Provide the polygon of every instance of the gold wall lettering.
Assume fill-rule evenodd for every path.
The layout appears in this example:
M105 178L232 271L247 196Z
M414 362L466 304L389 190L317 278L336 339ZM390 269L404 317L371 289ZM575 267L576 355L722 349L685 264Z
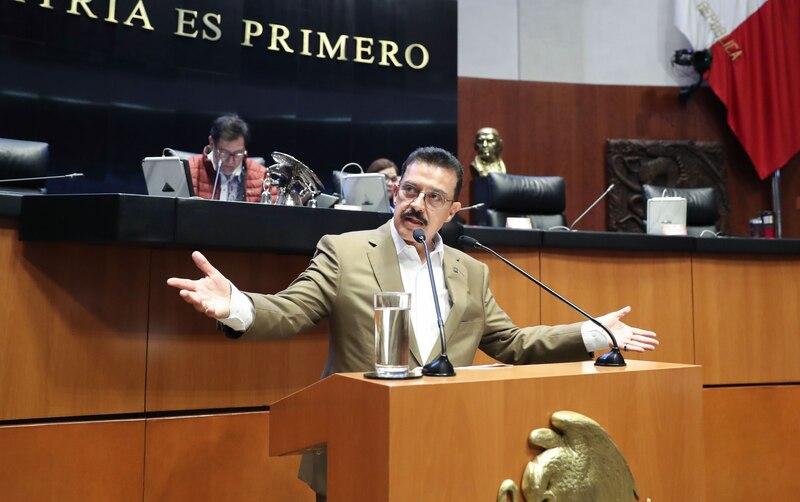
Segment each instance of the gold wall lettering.
M141 24L142 29L153 31L155 29L150 22L143 0L138 1L122 25L134 27L133 20L138 20ZM65 11L69 14L79 16L85 16L94 19L99 19L90 6L91 0L71 0L70 7ZM105 21L114 24L118 23L116 16L116 0L109 0L107 6ZM49 0L39 5L41 7L53 9ZM25 3L24 0L15 0L21 3Z
M348 34L330 35L324 32L303 28L296 30L278 23L267 23L267 31L262 22L251 19L242 19L241 47L256 48L256 41L268 51L289 53L301 56L340 61L350 61L361 64L375 64L379 66L398 68L408 67L417 70L426 68L430 61L430 52L422 43L412 43L403 47L395 41ZM175 7L176 19L174 36L216 42L223 38L222 14L213 12L201 13L195 10ZM121 24L151 31L156 29L151 22L143 0L138 0ZM69 0L65 12L71 15L100 20L98 13L103 6L90 0ZM103 22L119 24L117 0L106 0ZM37 7L53 10L52 0L41 0ZM18 3L27 4L27 0L13 0ZM265 30L268 34L267 40L258 40L265 36Z
M40 7L48 9L54 9L54 8L51 4L51 0L41 0L43 1L39 4L39 8ZM26 0L14 0L18 3L26 3Z
M172 34L179 36L191 38L196 38L198 34L196 27L196 23L198 12L186 9L176 8L178 19L176 31ZM222 38L221 24L222 18L220 14L206 13L201 19L203 27L201 35L203 40L213 41L217 41Z
M337 37L335 43L331 43L331 37L326 33L303 28L299 30L300 35L293 34L290 28L284 25L269 23L269 39L263 42L269 51L295 53L295 48L299 48L298 55L343 61L347 61L347 48L351 48L354 54L351 61L363 64L376 64L383 66L403 67L404 65L417 70L425 68L430 60L430 53L424 45L417 43L409 44L403 51L402 62L398 57L400 46L395 41L342 34ZM262 23L251 19L243 19L243 32L241 45L247 47L255 47L254 41L264 36L265 29ZM299 47L292 47L300 38Z

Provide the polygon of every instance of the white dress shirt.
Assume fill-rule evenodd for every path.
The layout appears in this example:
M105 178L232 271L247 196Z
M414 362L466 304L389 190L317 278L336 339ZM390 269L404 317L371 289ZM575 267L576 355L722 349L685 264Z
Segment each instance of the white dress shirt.
M428 268L426 264L421 261L417 249L404 241L399 235L394 225L389 225L397 252L403 285L405 292L411 293L411 320L420 354L423 361L427 360L439 336L438 324ZM431 262L443 323L447 318L451 308L449 296L446 287L443 266L443 258L444 248L441 237L437 234L434 238L434 249L430 251Z

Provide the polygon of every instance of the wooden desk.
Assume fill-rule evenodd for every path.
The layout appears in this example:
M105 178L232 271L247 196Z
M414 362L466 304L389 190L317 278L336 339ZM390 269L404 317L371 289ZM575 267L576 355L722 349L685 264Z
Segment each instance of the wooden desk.
M527 446L527 437L534 428L550 428L550 415L557 410L572 410L593 418L606 430L626 458L643 499L704 501L702 429L702 383L700 367L636 361L623 368L599 368L588 362L481 369L459 369L455 378L425 378L398 382L369 380L356 373L333 375L272 405L270 453L276 455L298 452L323 443L328 445L328 497L330 501L493 500L503 479L513 479L519 486L525 466L541 451ZM625 389L624 395L608 395L612 389Z
M189 254L201 238L175 229L202 214L210 237L229 219L242 220L245 227L267 229L246 241L201 248L242 288L272 292L285 286L305 267L315 240L329 229L371 228L386 219L385 215L362 215L343 220L343 213L318 209L311 221L301 208L281 208L189 200L181 213L176 203L111 196L91 200L50 199L63 206L34 208L20 220L12 216L0 217L0 414L0 434L33 423L45 428L73 417L99 424L108 419L164 419L171 417L217 415L234 430L239 422L227 416L239 411L260 413L268 424L270 404L318 380L328 345L325 325L285 342L234 342L223 337L209 321L190 310L165 283L167 276L195 274ZM800 415L797 396L798 302L800 295L800 247L797 240L701 239L575 232L530 232L465 228L465 232L493 247L596 316L631 303L630 324L655 329L663 343L657 352L642 357L654 361L703 365L705 410L704 423L716 432L706 434L707 481L710 499L729 479L725 473L749 471L750 476L735 476L741 497L758 498L775 462L799 468L789 449L780 449L771 463L754 463L743 454L729 455L731 444L748 451L746 430L758 429L763 444L783 444L796 433L794 421L771 419ZM490 266L492 289L504 309L520 324L573 322L577 316L487 253L472 253ZM147 439L147 451L158 451L176 440L187 441L178 424L192 422L188 418ZM269 229L300 228L299 240L283 246ZM760 414L741 414L741 405L720 406L735 393L738 404L751 398L759 406ZM264 457L259 469L283 474L294 469ZM76 234L52 223L54 215L66 225L90 225ZM795 478L781 478L776 489L796 490ZM158 215L167 208L162 224L150 227L146 216ZM195 466L200 477L214 464L206 458ZM13 462L17 454L6 449L0 461ZM294 499L314 498L300 486ZM52 234L30 228L45 221ZM0 475L0 487L15 482ZM272 492L262 486L252 493ZM630 362L643 358L627 353ZM35 434L21 436L36 442ZM286 214L299 218L287 223ZM723 422L731 427L715 430Z

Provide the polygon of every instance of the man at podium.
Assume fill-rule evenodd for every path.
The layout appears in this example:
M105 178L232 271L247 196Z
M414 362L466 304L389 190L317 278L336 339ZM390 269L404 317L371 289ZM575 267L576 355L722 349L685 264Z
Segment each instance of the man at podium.
M593 351L610 348L610 342L604 332L588 321L558 326L517 327L496 303L489 287L488 266L464 253L443 244L438 232L460 209L459 196L463 180L463 167L453 155L441 148L425 147L413 151L401 168L399 185L393 189L395 209L392 219L377 229L322 237L308 268L283 291L275 294L242 293L198 251L191 256L204 277L197 280L170 278L168 284L180 290L180 296L197 310L222 324L228 337L247 339L279 339L298 334L328 317L331 334L327 360L322 377L338 372L360 372L373 370L373 294L378 291L425 291L418 283L430 284L423 245L412 238L414 230L422 229L429 249L444 322L448 356L456 367L471 364L478 348L501 362L516 364L563 362L591 359ZM439 355L438 322L429 296L412 302L413 336L410 342L410 367L422 366ZM619 346L629 351L654 350L658 343L653 332L629 326L619 320L631 310L627 307L597 318L616 336ZM322 499L326 493L326 455L308 455L303 458L300 475Z

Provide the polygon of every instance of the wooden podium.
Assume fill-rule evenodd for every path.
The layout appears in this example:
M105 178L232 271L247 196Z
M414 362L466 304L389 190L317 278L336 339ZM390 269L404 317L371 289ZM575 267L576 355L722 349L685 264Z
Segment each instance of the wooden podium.
M558 410L572 410L593 418L605 428L627 460L643 501L693 500L701 501L705 499L703 464L702 421L702 370L696 366L630 360L625 368L597 368L592 362L506 367L458 369L456 377L398 381L370 380L357 373L333 375L285 398L270 407L270 455L298 453L328 444L328 497L331 502L359 500L382 501L434 500L495 501L500 482L508 478L520 484L525 465L541 452L528 447L527 436L535 428L550 427L549 415Z

